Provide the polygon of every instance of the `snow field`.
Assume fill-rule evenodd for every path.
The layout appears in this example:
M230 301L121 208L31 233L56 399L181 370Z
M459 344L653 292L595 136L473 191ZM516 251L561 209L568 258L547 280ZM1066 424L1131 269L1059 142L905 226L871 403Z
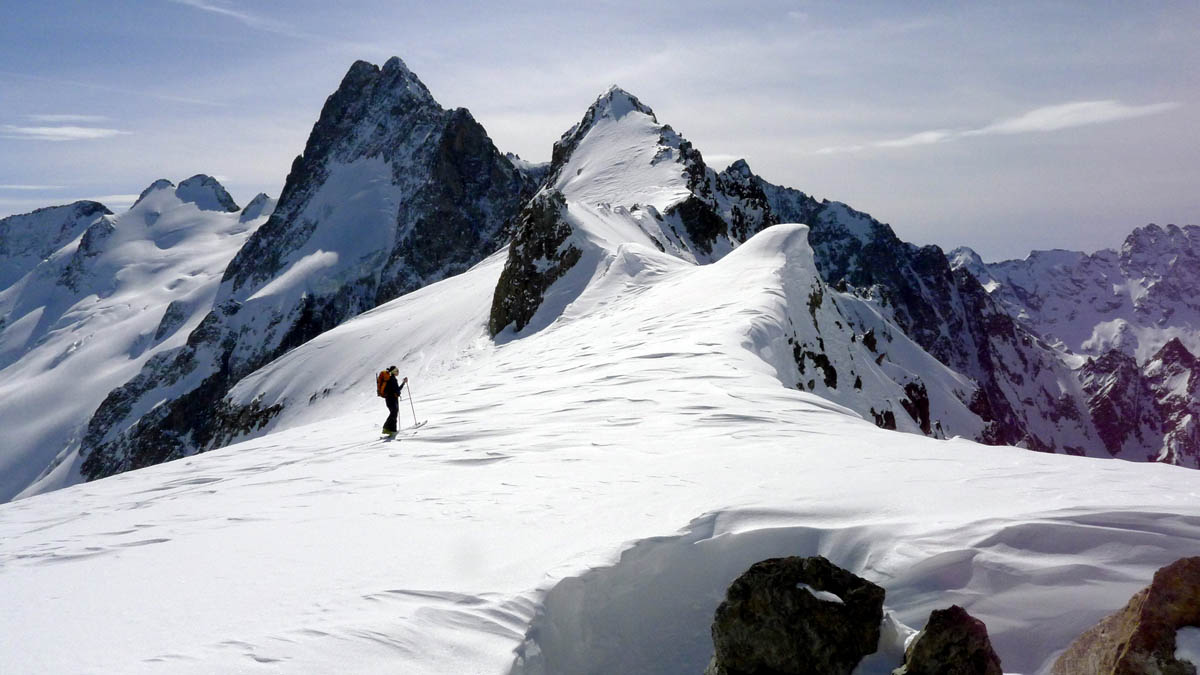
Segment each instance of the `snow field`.
M261 437L213 452L0 506L0 655L2 672L310 672L502 673L699 672L711 654L708 625L729 581L765 556L819 554L886 587L886 605L900 623L919 629L931 610L957 602L986 623L1008 672L1038 673L1080 632L1124 604L1163 565L1200 549L1200 503L1195 473L1176 467L1049 455L881 430L834 402L781 386L779 365L764 359L759 326L782 325L786 279L812 271L790 268L785 246L762 238L713 265L695 268L640 246L624 246L597 265L566 309L532 334L487 340L485 322L503 251L471 270L370 311L271 363L234 390L238 400L287 401L285 411ZM386 410L373 392L374 373L393 362L413 381L417 417L431 421L413 436L389 443L375 440ZM803 228L774 228L767 237L802 238ZM864 675L895 666L880 659L861 668Z

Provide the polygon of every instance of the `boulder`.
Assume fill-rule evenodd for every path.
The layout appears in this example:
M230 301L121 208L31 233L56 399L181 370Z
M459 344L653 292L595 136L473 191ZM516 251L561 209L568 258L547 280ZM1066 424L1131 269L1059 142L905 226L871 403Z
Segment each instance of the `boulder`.
M1122 610L1108 617L1076 639L1058 659L1051 669L1052 675L1132 675L1136 674L1175 675L1196 675L1196 667L1176 659L1175 635L1180 628L1200 625L1200 556L1181 559L1157 571L1150 586L1136 593Z
M1002 675L1000 660L991 645L985 624L972 616L959 606L953 605L947 609L933 611L925 627L916 637L906 650L904 665L894 671L892 675Z
M849 675L862 658L877 649L885 590L819 557L793 557L769 559L754 564L728 587L725 601L717 608L712 629L715 654L705 675L794 674Z

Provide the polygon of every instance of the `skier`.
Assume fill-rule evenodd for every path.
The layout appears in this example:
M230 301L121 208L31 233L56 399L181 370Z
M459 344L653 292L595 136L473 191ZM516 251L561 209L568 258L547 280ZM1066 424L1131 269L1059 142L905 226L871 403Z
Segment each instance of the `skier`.
M407 383L407 377L397 383L398 368L393 365L380 373L377 379L377 385L378 395L384 398L389 411L389 415L384 423L382 431L384 435L395 435L397 431L398 399L403 388Z

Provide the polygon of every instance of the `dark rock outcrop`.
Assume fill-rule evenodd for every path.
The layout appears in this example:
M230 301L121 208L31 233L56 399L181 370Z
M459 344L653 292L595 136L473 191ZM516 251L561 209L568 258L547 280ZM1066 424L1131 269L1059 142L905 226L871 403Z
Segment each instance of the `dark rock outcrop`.
M956 604L945 610L933 610L925 627L914 639L905 652L905 665L893 671L893 675L1002 675L1000 660L993 649L985 625Z
M1076 639L1056 661L1051 670L1052 675L1195 675L1196 667L1175 659L1175 634L1181 627L1200 626L1200 556L1179 560L1157 571L1150 586L1136 593L1122 610L1108 617Z
M765 560L752 566L729 587L725 600L717 609L712 629L715 655L705 675L798 674L829 675L850 674L862 658L876 650L879 638L884 589L834 565L822 557L790 557Z
M564 219L566 204L561 194L555 191L543 191L527 204L517 221L516 236L511 244L508 260L495 289L489 324L490 333L494 336L510 324L518 332L527 325L543 302L547 289L579 261L582 252L567 241L573 229Z

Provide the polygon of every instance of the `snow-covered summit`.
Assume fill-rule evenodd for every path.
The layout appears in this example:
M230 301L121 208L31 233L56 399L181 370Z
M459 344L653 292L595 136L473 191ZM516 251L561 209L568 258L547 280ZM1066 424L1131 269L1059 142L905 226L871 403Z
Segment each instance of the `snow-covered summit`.
M194 204L202 210L230 212L239 211L240 207L234 201L222 184L216 178L203 174L198 174L182 181L177 187L172 181L165 179L156 180L143 190L131 208L140 206L148 197L158 193L170 193L181 202Z
M274 210L278 201L264 193L259 193L243 208L239 219L244 222L256 219L263 216L269 216Z
M186 203L192 203L202 210L234 212L241 209L218 180L210 176L199 174L180 182L175 191L180 200Z
M136 206L148 196L155 192L166 190L174 190L176 186L171 180L161 178L154 181L141 192L138 198L132 206Z
M111 211L102 204L92 201L79 201L68 205L45 207L26 214L18 214L0 219L0 291L13 284L50 255L76 238L91 226L112 215Z
M263 217L244 221L232 212L183 199L170 181L160 181L128 211L114 216L97 203L85 203L14 217L19 222L72 215L48 245L61 244L0 292L0 429L4 429L0 452L0 501L80 482L78 450L88 417L113 390L135 375L145 363L180 346L209 309L225 266ZM200 180L200 197L213 191Z
M659 123L652 110L626 91L614 85L590 106L579 123L566 132L554 147L548 187L561 192L568 201L588 205L603 204L628 207L636 205L651 206L662 213L690 195L687 178L686 155L681 150L682 138L668 127Z

